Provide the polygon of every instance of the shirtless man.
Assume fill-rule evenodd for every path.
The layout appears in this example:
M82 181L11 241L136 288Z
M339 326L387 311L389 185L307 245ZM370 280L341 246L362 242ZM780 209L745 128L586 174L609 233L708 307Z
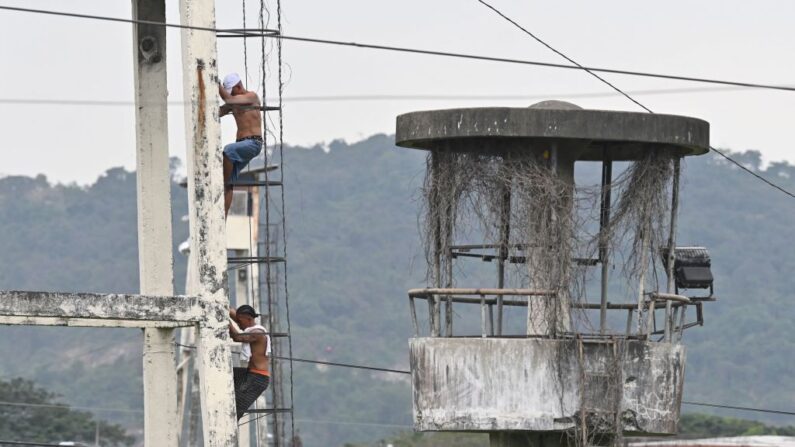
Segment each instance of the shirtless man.
M219 87L219 93L224 103L220 108L220 116L224 116L230 113L234 116L237 126L236 142L225 146L223 153L223 170L225 189L225 211L227 215L232 202L233 188L229 183L237 180L240 171L255 157L261 152L263 143L262 130L261 103L257 94L244 88L238 73L231 73L224 78L223 83Z
M270 339L266 332L264 327L256 324L255 318L259 316L251 305L242 305L235 310L230 308L230 316L239 326L242 332L229 323L230 337L236 342L244 343L241 353L241 360L248 362L247 367L237 367L233 368L237 418L239 420L244 415L246 411L268 387L270 378L268 353L270 353Z

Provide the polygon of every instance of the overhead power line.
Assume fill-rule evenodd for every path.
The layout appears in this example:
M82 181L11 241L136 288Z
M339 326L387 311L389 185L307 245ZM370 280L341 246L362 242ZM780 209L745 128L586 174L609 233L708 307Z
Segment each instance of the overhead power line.
M558 68L583 70L596 77L601 81L646 110L652 113L652 111L629 95L596 74L596 72L706 83L727 85L731 86L789 91L795 91L795 87L788 86L731 81L692 77L582 66L578 64L574 65L557 64L533 61L428 50L340 41L296 36L274 35L266 35L265 33L273 30L230 30L174 24L159 22L63 12L57 11L5 6L0 6L1 10L63 16L77 18L128 23L156 25L184 29L189 29L212 32L224 32L246 36L250 36L252 32L260 32L257 36L270 38L364 48L461 58ZM759 175L714 147L709 147L715 152L748 173L772 187L784 193L790 197L795 198L795 194ZM497 13L502 17L546 46L568 60L572 60L530 32L497 9L481 0L477 0Z
M98 20L137 24L144 24L202 31L234 34L238 37L259 37L311 43L388 51L475 60L575 70L582 70L592 73L597 72L642 77L714 84L795 92L795 87L783 85L766 84L705 78L606 68L551 63L511 58L505 58L462 53L374 44L299 36L295 36L268 34L274 30L262 29L218 29L203 27L111 17L46 10L5 6L0 6L0 10L61 16L85 19Z
M795 87L767 84L722 80L675 75L660 74L626 70L559 64L510 58L505 58L450 52L360 43L339 41L324 39L281 35L268 37L297 41L382 50L467 59L537 66L552 68L583 70L591 72L609 73L633 76L706 83L788 91L795 91Z
M82 410L91 411L119 412L136 413L144 413L141 409L91 407L70 406L59 404L46 404L19 402L0 401L0 406L16 406ZM744 411L784 415L795 416L795 411L778 410L761 408L720 404L692 401L682 401L683 404L697 406ZM411 372L407 370L401 370L364 365L335 362L329 362L314 360L293 358L293 361L305 363L326 365L331 366L355 369L360 369L407 375ZM347 421L320 421L305 419L300 422L308 422L338 424L367 425L379 425L388 426L393 424ZM178 344L178 346L195 349L195 346L182 345ZM285 360L288 358L282 357L274 357Z
M323 420L300 418L295 418L295 422L314 424L343 425L354 426L379 427L412 429L414 426L406 424L398 424L383 422L350 421L340 420ZM259 420L268 416L267 414L254 414L245 421L237 425L241 427L245 425Z
M410 374L410 372L405 370L399 370L386 368L349 364L305 359L293 358L291 359L287 357L274 356L273 358L284 360L291 360L295 362L317 364L321 365L342 367L375 371L381 372L403 374Z
M410 374L410 371L370 366L336 362L323 361L281 356L272 356L273 359L285 360L303 363L317 364L321 365L341 367L367 370L391 373L404 374ZM196 347L191 345L186 345L178 343L175 343L176 346L189 349L196 349Z
M739 406L690 401L682 401L683 404L706 407L727 409L775 414L787 415L791 415L795 416L795 411L791 411L777 410ZM328 365L341 367L363 369L402 374L411 374L411 372L407 370L399 370L384 368L369 366L329 362L324 362L312 360L300 359L293 359L293 361Z
M163 26L169 28L173 28L221 33L238 34L244 34L242 30L226 29L176 24L163 22L137 19L128 19L115 17L94 15L48 10L37 9L7 6L0 6L0 10L5 10L48 15L105 21L124 23ZM272 30L262 30L265 31L274 31Z
M579 93L562 93L534 94L521 95L517 94L370 94L348 95L312 95L285 97L284 102L288 103L311 102L367 101L479 101L508 100L513 101L526 100L530 101L548 98L601 98L612 97L622 95L615 92L587 92ZM135 101L123 100L60 99L50 98L0 98L0 104L19 105L114 106L122 106L131 107L136 105ZM707 93L713 93L739 91L748 91L743 87L697 87L695 88L652 89L629 91L625 93L638 96L653 95ZM168 106L184 106L186 101L165 101ZM154 101L143 103L147 105L160 105L164 101Z
M295 362L300 362L305 363L326 365L346 368L370 370L390 373L410 375L412 373L408 370L400 370L373 366L334 362L330 362L315 360L291 358ZM778 410L729 405L690 401L682 401L683 404L698 406L717 408L766 413L788 415L795 415L795 411ZM182 345L178 344L178 346L194 349L194 346ZM284 360L290 360L289 358L283 357L273 357Z
M727 409L755 412L786 415L795 416L795 411L787 411L766 409L749 407L737 406L714 404L699 402L686 401L682 401L683 404L697 406L698 406Z
M710 149L741 169L771 187L783 193L792 198L795 198L795 193L791 192L790 191L771 181L758 174L744 165L732 158L722 151L710 146Z
M15 446L48 447L58 447L62 445L62 444L32 442L14 441L0 440L0 447L7 446Z
M381 427L404 428L413 428L413 425L393 424L389 423L373 422L341 421L343 420L320 420L310 419L296 418L296 422L316 424L346 425L363 426Z
M613 89L620 93L634 103L638 105L648 112L654 114L652 110L638 101L628 94L624 92L608 81L593 72L600 71L586 68L582 66L569 57L546 42L509 17L498 9L483 0L475 0L497 14L502 18L531 37L538 42L568 61L575 64L580 67L585 71ZM710 149L715 152L747 173L768 185L792 198L795 198L795 194L777 184L766 179L732 158L725 153L711 146Z
M648 112L652 113L647 107L640 103L616 86L589 69L583 66L571 58L556 49L516 22L488 3L483 0L477 0L483 5L490 9L497 14L550 50L562 57L569 62L581 68L617 92Z
M137 413L143 413L143 410L137 409L112 408L92 407L74 406L63 404L52 404L30 403L22 402L0 401L0 406L14 406L25 407L48 408L58 409L91 411L104 412L114 412Z

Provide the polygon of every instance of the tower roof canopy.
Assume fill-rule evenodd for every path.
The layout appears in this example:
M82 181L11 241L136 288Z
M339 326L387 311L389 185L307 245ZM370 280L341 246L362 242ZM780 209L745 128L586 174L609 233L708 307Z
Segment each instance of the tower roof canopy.
M533 147L556 142L585 144L584 150L578 151L577 159L595 161L604 159L606 152L613 161L641 159L647 152L672 148L681 156L700 155L709 151L709 123L703 120L685 116L583 109L573 104L560 101L546 101L526 108L491 107L481 108L464 108L410 112L397 117L396 144L403 147L429 150L444 149L456 151L473 151L498 154L502 151Z

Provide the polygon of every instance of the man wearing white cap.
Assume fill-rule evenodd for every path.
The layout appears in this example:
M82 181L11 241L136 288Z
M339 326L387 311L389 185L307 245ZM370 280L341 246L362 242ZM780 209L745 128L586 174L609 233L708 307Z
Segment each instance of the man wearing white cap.
M236 73L230 73L224 78L223 83L219 87L219 93L224 102L220 109L220 115L224 116L230 113L234 116L237 126L236 142L225 146L223 153L223 169L225 189L225 211L227 215L231 205L233 194L233 186L229 184L237 179L241 170L255 157L261 152L263 143L262 132L261 103L257 93L244 89L240 76Z

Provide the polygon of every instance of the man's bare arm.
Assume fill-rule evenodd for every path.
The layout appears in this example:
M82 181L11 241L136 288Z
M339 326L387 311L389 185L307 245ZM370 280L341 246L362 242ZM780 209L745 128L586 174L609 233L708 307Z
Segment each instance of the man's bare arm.
M257 330L252 332L247 333L237 332L233 326L230 325L231 337L235 342L247 343L251 343L260 340L264 338L268 335L261 330Z
M220 97L226 102L229 97L230 99L231 95L231 94L226 91L220 83L218 88Z
M253 93L240 94L242 95L229 96L228 99L224 99L225 103L232 106L241 105L255 105L259 104L259 100L257 94Z

